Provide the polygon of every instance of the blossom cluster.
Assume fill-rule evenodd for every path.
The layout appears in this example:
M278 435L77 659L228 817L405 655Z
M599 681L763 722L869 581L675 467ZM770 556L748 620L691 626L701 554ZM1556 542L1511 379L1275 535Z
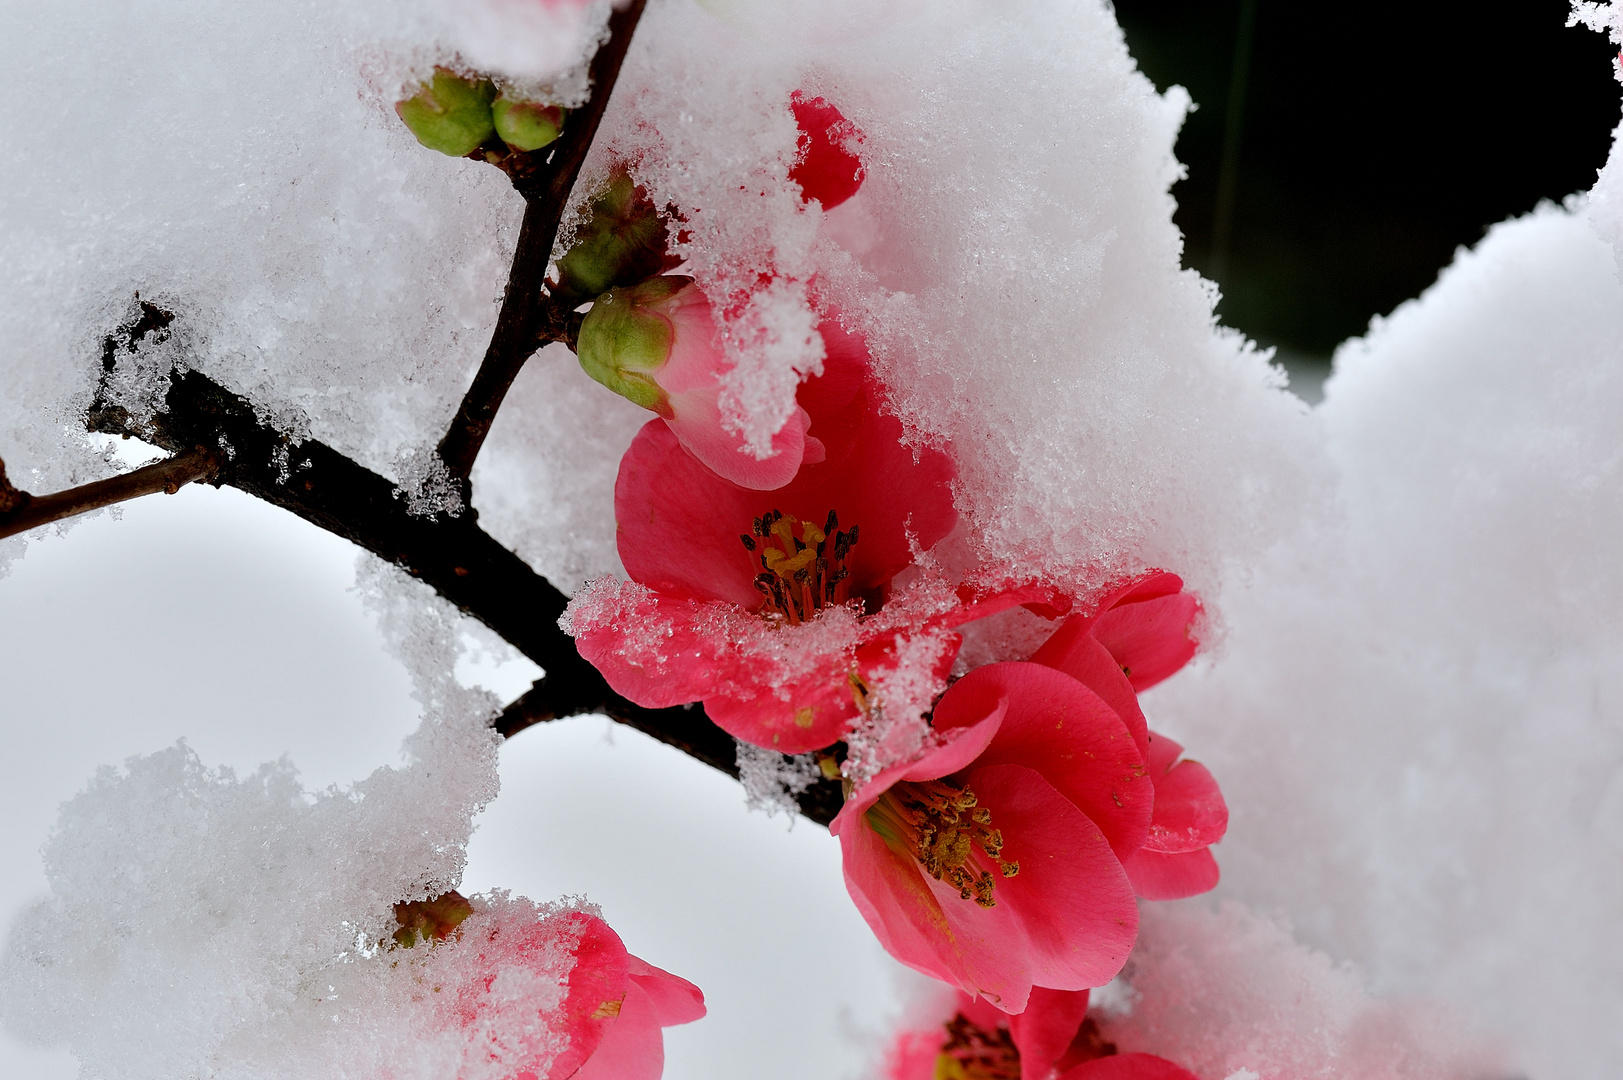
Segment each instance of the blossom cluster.
M619 555L630 580L599 579L578 592L562 623L615 691L647 708L702 702L708 717L742 743L784 754L810 754L825 776L842 780L846 802L833 822L851 898L886 950L903 963L950 986L961 997L920 1075L975 1077L1047 1076L1079 1037L1088 991L1119 973L1137 936L1138 902L1204 893L1219 877L1210 846L1223 837L1228 813L1213 776L1170 739L1150 732L1137 696L1191 660L1200 605L1176 574L1157 569L1083 589L982 567L949 577L932 553L957 527L954 448L908 438L861 333L824 301L817 310L824 363L799 384L793 410L766 448L751 443L720 406L729 361L718 304L661 256L670 223L635 187L629 162L614 172L576 246L559 261L558 288L584 276L606 284L582 319L577 352L583 369L601 384L653 413L621 460L614 496ZM787 177L808 204L835 207L862 188L861 134L832 101L798 92L785 103L800 128L800 154ZM963 627L1020 606L1053 624L1043 644L1024 659L971 665L964 655ZM1066 1062L1065 1077L1187 1077L1158 1058L1090 1066L1105 1050ZM636 245L604 244L609 220ZM1001 1056L991 1065L976 1054L995 1043Z

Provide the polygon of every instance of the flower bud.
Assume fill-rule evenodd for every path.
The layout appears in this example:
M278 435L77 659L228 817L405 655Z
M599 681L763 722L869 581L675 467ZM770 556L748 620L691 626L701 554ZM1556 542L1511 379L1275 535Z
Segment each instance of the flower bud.
M559 106L524 100L511 95L505 90L494 99L492 110L495 131L508 146L514 149L529 152L544 148L560 136L566 111Z
M495 88L490 80L464 77L446 68L436 68L430 82L423 83L415 95L396 103L396 112L422 145L450 156L460 157L470 154L495 133L491 104L495 96Z
M583 321L577 342L577 356L589 376L640 406L658 413L686 452L723 479L752 490L773 490L793 480L803 462L824 460L824 444L806 434L810 416L798 404L773 438L769 455L761 458L723 417L721 373L730 364L709 301L690 277L661 275L629 287L611 289L599 297Z
M395 903L394 912L399 927L392 936L398 946L411 948L419 941L433 941L444 940L474 911L471 902L453 890L426 900Z
M692 284L691 277L655 277L629 288L613 288L599 297L583 321L577 343L577 355L584 370L595 380L638 405L667 417L671 415L668 396L655 377L671 357L677 334L671 318L657 308Z
M667 256L668 229L651 200L623 169L617 169L593 202L590 219L579 229L572 248L558 261L559 281L552 293L561 299L578 303L596 297L614 287L631 285L661 273L674 265Z

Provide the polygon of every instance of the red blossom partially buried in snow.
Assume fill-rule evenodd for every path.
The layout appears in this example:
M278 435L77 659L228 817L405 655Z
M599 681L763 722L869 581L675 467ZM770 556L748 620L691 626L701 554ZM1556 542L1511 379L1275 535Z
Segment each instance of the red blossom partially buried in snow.
M448 1020L471 1044L484 1047L488 1060L506 1062L512 1080L658 1080L663 1070L663 1027L691 1022L706 1014L699 988L630 954L617 934L602 919L581 910L536 917L521 903L508 902L466 921L452 939L433 948L459 951L459 970L474 973L457 984L435 987L447 996Z
M865 345L831 321L822 328L829 349L824 374L801 385L799 400L810 421L807 432L822 448L821 460L805 463L790 482L768 493L744 487L703 466L661 421L645 425L622 460L615 497L619 553L633 584L595 583L575 598L566 620L580 650L616 691L640 705L655 707L703 700L712 719L740 739L791 754L836 742L858 712L849 676L892 655L899 627L879 618L892 579L951 530L957 520L950 487L956 473L950 457L939 449L906 447L900 422L885 411L882 388L868 375ZM938 662L949 667L957 646L951 641ZM938 629L913 620L911 630Z

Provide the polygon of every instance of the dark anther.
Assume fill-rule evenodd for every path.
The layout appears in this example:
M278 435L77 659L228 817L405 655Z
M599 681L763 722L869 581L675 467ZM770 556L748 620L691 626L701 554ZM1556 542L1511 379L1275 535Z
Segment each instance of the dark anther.
M740 540L747 551L754 552L756 549L756 544L753 538L747 535L740 534Z
M823 532L827 535L834 535L838 527L838 519L835 510L831 509L828 514Z

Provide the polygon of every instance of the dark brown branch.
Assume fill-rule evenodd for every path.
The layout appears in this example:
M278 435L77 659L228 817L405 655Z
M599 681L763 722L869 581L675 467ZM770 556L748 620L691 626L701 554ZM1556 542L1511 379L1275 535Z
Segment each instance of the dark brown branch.
M715 725L698 704L661 709L648 709L636 705L613 693L588 701L581 698L576 687L563 687L547 676L509 706L497 717L493 726L507 738L535 724L581 713L600 713L655 738L736 779L740 777L734 738ZM818 782L797 797L802 815L826 827L843 806L843 793L837 780Z
M313 439L296 444L258 419L250 403L194 371L172 373L163 411L139 428L122 408L97 404L86 415L89 429L114 434L135 434L165 449L178 452L199 446L225 447L224 458L209 482L238 488L347 539L418 577L465 613L478 619L543 668L547 675L495 723L506 736L539 721L586 712L602 712L736 777L735 745L731 737L713 724L699 706L644 710L614 693L556 623L566 603L564 596L520 558L482 530L470 515L424 517L411 515L393 483ZM823 781L800 798L806 816L826 825L843 799L837 783Z
M515 185L527 202L511 270L493 336L479 369L437 451L452 475L465 485L474 463L510 386L529 357L546 342L570 340L571 312L551 302L542 286L564 210L597 131L646 0L635 0L610 15L611 38L595 55L589 68L593 91L586 106L569 114L562 135L553 143L541 165L513 176Z
M4 463L0 460L0 538L9 537L36 527L104 507L161 491L172 494L188 483L211 480L219 468L224 456L217 450L199 446L124 474L44 496L35 496L13 487L6 477Z

